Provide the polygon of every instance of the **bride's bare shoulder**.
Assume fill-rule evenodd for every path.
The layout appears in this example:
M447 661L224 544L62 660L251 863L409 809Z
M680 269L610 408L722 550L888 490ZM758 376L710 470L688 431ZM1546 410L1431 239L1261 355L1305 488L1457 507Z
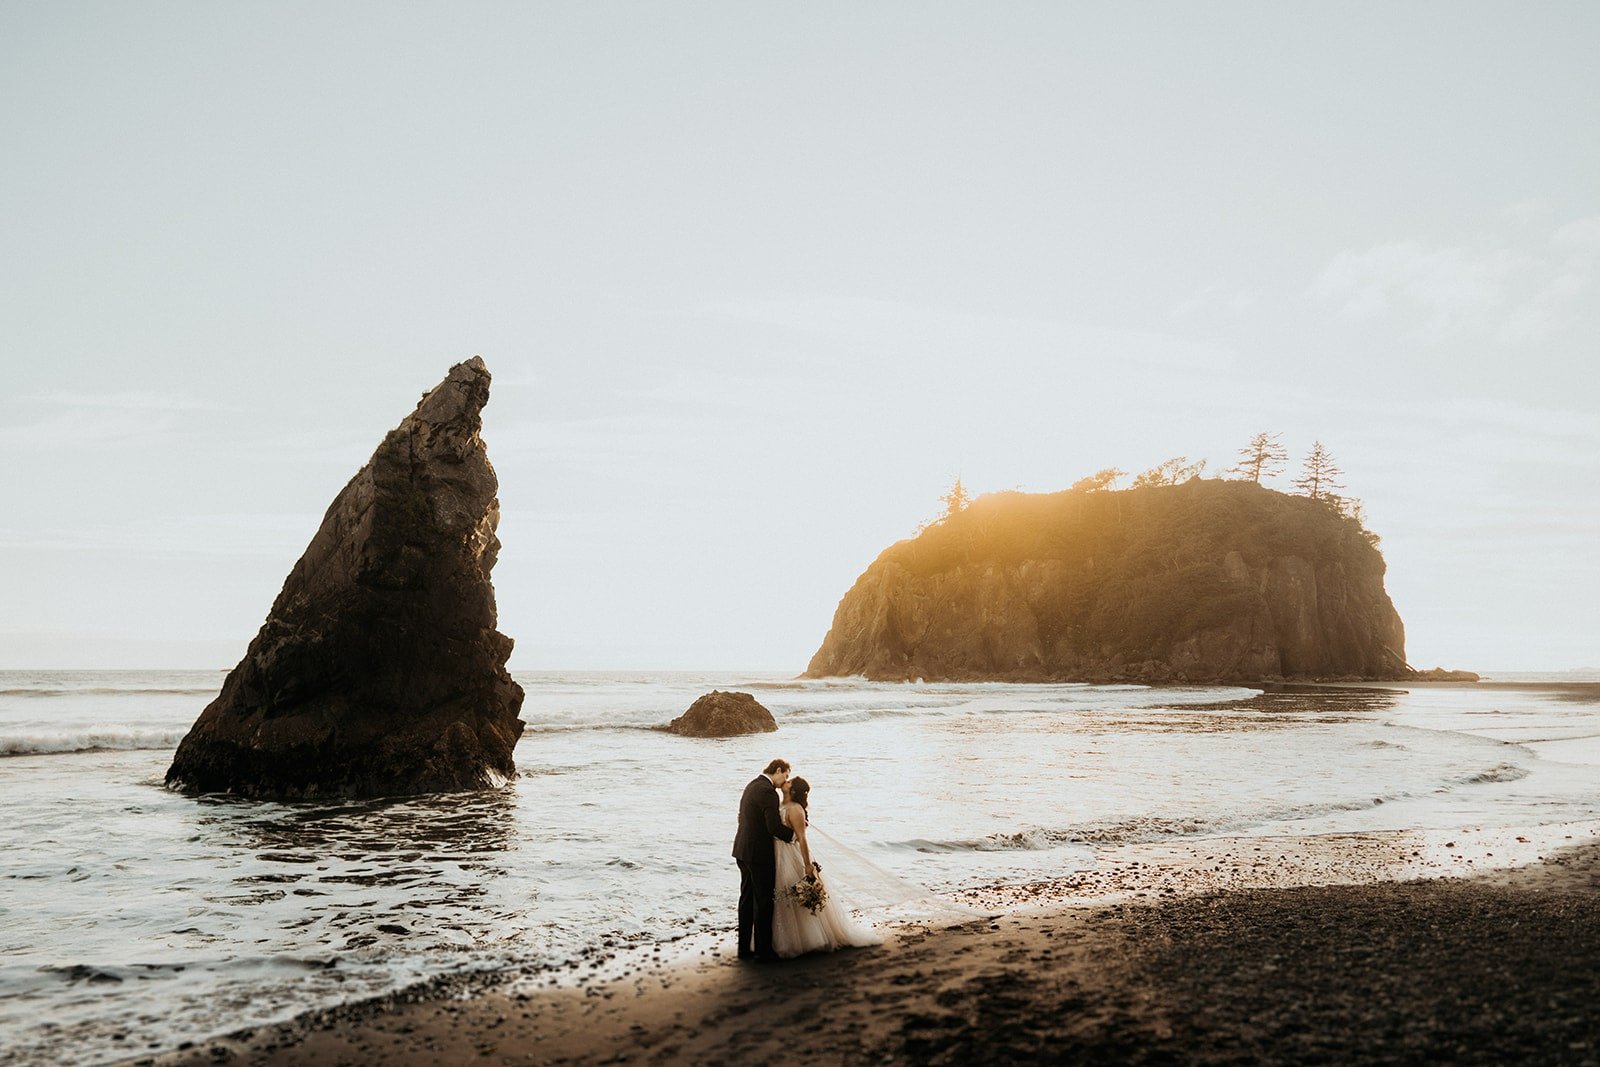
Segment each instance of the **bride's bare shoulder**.
M784 803L783 807L785 815L791 826L804 826L807 821L805 809L798 803L791 801Z

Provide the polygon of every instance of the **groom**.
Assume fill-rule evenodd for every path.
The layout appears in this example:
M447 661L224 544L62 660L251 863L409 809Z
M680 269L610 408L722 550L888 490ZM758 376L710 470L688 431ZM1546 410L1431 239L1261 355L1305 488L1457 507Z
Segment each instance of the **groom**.
M770 961L778 958L773 950L773 918L776 881L774 839L791 842L795 833L781 822L777 793L789 777L790 765L786 760L776 759L745 787L740 801L737 832L732 851L741 873L741 889L738 909L739 929L738 957L742 960Z

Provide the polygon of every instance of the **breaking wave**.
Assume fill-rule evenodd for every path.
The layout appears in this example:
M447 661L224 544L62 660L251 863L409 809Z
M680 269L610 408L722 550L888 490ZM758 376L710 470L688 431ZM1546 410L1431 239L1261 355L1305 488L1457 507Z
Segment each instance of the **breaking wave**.
M891 847L926 853L935 852L960 852L1041 851L1055 848L1067 842L1051 831L1037 829L1010 833L996 833L980 839L968 840L940 841L924 839L914 839L891 843Z
M78 688L70 687L17 687L0 689L0 697L64 697L101 696L153 695L188 696L215 696L219 686L171 688L151 688L134 686L120 687L99 686Z
M11 757L113 750L145 750L168 749L176 746L186 733L183 729L143 729L96 725L77 729L49 731L0 737L0 757Z
M1473 774L1451 779L1451 785L1469 785L1502 783L1516 781L1526 777L1530 772L1527 768L1509 763L1503 763Z

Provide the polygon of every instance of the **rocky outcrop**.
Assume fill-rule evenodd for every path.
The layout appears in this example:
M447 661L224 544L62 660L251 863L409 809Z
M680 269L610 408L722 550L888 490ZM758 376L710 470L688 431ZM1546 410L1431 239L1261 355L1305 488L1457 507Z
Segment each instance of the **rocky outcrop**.
M1385 566L1374 536L1325 502L1279 493L1248 482L1194 479L1185 484L1120 491L994 494L882 553L841 600L828 634L808 667L807 676L859 675L880 680L1271 681L1285 678L1406 678L1403 624L1383 588Z
M504 668L514 643L498 631L491 572L497 557L498 483L479 433L491 377L481 358L457 365L381 443L371 458L336 497L247 651L178 748L166 780L184 791L228 791L254 796L395 795L492 787L512 777L523 693Z
M1480 675L1472 671L1447 669L1440 667L1413 671L1409 676L1409 680L1418 681L1449 682L1480 682Z
M776 731L778 726L770 711L754 699L750 693L714 691L696 699L686 712L662 728L669 732L683 736L698 737L725 737Z

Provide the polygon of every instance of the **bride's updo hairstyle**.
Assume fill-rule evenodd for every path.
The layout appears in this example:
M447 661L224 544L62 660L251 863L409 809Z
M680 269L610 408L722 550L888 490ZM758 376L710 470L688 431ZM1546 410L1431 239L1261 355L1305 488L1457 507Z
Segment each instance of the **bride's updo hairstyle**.
M794 777L789 780L790 799L808 811L808 805L807 800L810 789L808 781L802 777Z

